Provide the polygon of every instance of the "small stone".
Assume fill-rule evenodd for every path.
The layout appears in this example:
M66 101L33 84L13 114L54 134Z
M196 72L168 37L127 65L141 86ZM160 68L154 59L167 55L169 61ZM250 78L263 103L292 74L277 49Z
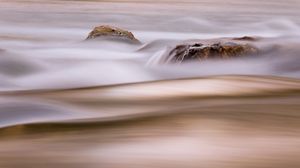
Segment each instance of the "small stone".
M246 41L256 41L259 39L255 37L246 36L242 36L244 37L233 38L233 40L237 40Z
M130 42L136 43L140 43L140 41L136 39L132 33L126 30L121 29L116 27L106 25L102 25L102 26L95 27L89 34L86 40L96 39L102 37L107 38L111 38L115 39L124 40Z

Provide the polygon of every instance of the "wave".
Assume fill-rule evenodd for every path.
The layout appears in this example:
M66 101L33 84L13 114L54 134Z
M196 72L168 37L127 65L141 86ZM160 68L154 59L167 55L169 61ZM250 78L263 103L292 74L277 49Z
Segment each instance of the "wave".
M160 104L159 102L168 102L177 101L188 101L192 99L204 101L211 101L222 97L225 101L228 98L258 97L291 95L299 93L299 80L290 78L266 77L268 76L217 76L208 78L192 79L170 80L162 81L141 83L110 86L102 86L85 88L54 90L39 90L9 91L1 92L0 96L13 102L7 102L1 106L2 109L0 114L3 120L0 127L6 127L10 125L14 125L47 121L72 120L78 120L80 119L112 121L116 119L148 115L164 115L164 110L152 106ZM182 108L193 107L193 104L188 106L176 107L177 111ZM149 104L151 108L147 107L138 107L144 103ZM125 105L128 109L120 108ZM207 104L202 104L203 107L207 107ZM32 103L36 100L40 103ZM106 114L105 110L111 111ZM169 113L170 109L165 111ZM56 120L52 119L57 116ZM195 105L200 107L200 104Z

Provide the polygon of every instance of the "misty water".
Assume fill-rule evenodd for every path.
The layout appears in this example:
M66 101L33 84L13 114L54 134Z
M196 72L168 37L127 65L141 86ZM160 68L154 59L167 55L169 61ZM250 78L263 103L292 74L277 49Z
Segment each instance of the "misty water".
M145 0L94 1L74 0L0 0L0 168L61 167L105 167L109 168L122 167L134 168L149 167L169 168L194 167L216 168L220 167L231 168L246 167L265 168L300 167L300 145L300 2L296 0L255 0L251 1L241 0L163 0L156 2ZM262 39L253 43L266 52L261 56L219 60L192 61L182 64L174 64L166 61L165 54L173 47L188 40L237 37L254 36ZM137 45L116 41L106 40L84 41L89 32L97 25L111 25L130 30L141 43Z

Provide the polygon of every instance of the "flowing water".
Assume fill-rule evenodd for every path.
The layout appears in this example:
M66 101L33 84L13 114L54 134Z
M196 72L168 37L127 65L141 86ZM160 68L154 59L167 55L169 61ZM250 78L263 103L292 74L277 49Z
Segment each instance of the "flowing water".
M158 2L143 0L114 0L108 1L90 0L0 0L0 168L62 167L80 167L134 168L149 167L168 168L195 167L216 168L220 167L231 168L265 168L300 167L300 145L300 2L296 0L221 0L162 0ZM163 55L171 47L185 40L225 37L239 37L244 35L259 36L263 38L255 44L270 51L261 56L222 60L211 60L181 64L165 64ZM133 45L115 41L83 41L94 26L103 24L121 27L132 31L143 44Z

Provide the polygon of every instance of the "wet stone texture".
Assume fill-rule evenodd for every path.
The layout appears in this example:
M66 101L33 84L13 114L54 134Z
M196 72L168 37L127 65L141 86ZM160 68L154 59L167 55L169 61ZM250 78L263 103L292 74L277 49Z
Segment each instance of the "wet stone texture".
M209 59L224 59L231 58L254 55L258 55L259 51L260 50L253 45L248 43L246 43L243 41L252 41L256 39L249 37L243 37L241 38L235 38L232 40L224 40L207 42L201 43L202 42L197 42L190 44L184 44L178 45L168 53L168 57L170 62L172 62L181 63L181 62L197 60L199 61ZM243 42L239 42L237 41L242 40Z
M95 27L89 34L86 40L96 39L105 38L112 38L116 40L120 40L133 43L139 43L141 42L137 39L135 37L132 33L126 30L119 28L111 26L106 25L102 25L102 26Z

